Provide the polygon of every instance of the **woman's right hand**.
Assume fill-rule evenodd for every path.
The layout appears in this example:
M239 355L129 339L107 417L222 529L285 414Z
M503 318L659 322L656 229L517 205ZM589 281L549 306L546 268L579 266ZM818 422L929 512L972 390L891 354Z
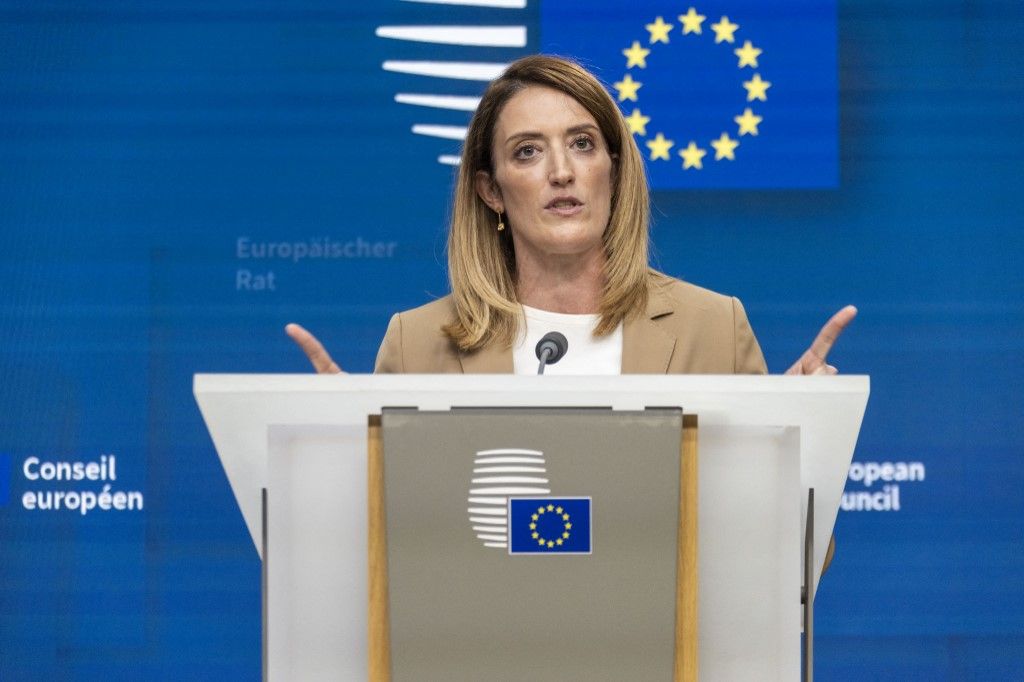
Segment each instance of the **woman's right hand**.
M315 336L298 324L292 323L285 326L286 333L299 347L305 354L318 374L332 374L341 373L342 369L336 364Z

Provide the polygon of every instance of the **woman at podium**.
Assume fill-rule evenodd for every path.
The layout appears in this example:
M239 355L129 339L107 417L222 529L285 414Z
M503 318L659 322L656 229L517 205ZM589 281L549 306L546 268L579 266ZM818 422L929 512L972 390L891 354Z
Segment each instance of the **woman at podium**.
M648 266L649 196L642 157L614 100L595 77L573 61L538 54L515 61L486 90L469 127L462 154L448 239L450 295L392 317L377 357L375 371L415 373L537 373L537 341L556 330L567 338L567 352L547 372L567 374L671 373L767 373L764 359L740 301L667 276ZM833 374L837 371L825 361L832 344L857 312L849 305L830 319L805 353L786 372L792 374ZM316 338L297 324L285 328L321 374L342 371Z

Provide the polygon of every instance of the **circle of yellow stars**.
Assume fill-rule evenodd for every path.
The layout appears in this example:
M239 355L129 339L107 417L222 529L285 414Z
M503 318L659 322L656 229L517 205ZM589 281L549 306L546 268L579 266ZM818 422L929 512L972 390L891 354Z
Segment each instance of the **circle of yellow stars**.
M572 526L569 514L560 506L556 506L552 504L545 506L539 506L534 514L531 515L531 522L529 526L532 538L537 541L539 546L551 549L557 546L562 546L569 537ZM561 524L564 529L560 537L549 539L541 536L537 528L538 520L546 514L553 514L561 517Z
M619 104L626 101L639 103L639 92L644 83L635 80L629 70L634 68L643 69L647 68L647 59L656 44L669 44L671 34L676 25L667 22L659 15L654 22L644 25L649 37L647 48L637 41L621 52L626 58L626 72L621 81L613 83ZM714 150L714 161L733 160L741 138L746 135L757 136L763 117L757 116L749 106L732 118L736 125L736 138L731 137L728 131L722 131L719 137L708 142ZM750 80L743 81L747 103L766 102L768 90L773 84L763 79L758 71L759 58L764 51L746 39L741 46L734 49L740 71L747 68L755 70ZM647 138L644 143L648 149L650 161L671 160L670 150L677 145L676 141L665 137L663 131L657 131L653 138L649 138L647 130L651 118L645 115L635 106L625 120L632 134ZM686 147L677 149L684 170L701 170L708 150L691 139ZM736 33L741 27L723 15L718 21L709 25L714 34L715 44L736 45ZM678 15L681 36L704 34L704 22L708 19L691 6L686 14Z

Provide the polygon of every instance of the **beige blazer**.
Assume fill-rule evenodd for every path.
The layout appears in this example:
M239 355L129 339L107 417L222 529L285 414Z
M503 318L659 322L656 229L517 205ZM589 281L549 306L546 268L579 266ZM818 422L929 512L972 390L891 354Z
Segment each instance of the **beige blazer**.
M763 356L740 301L666 276L658 276L645 313L624 323L622 373L765 374L767 370ZM512 348L488 347L472 353L460 352L441 331L441 326L453 319L454 309L449 296L392 317L377 356L375 373L513 373ZM834 535L830 540L822 573L831 565L834 551Z
M631 318L624 323L622 374L690 373L695 374L765 374L767 370L762 353L739 299L722 295L660 274L655 280L645 313ZM458 350L440 329L454 318L454 305L449 296L392 316L377 357L375 371L379 373L513 373L512 347L491 346L469 353Z

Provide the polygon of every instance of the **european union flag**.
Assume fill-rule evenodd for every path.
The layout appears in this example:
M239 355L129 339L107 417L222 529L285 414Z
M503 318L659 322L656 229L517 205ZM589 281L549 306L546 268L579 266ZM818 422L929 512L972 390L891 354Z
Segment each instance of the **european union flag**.
M837 0L698 0L682 4L653 0L624 3L619 0L561 0L541 3L541 44L543 52L574 56L606 82L620 106L647 164L652 188L826 188L838 185Z
M510 498L509 503L509 554L591 554L591 497L556 498L552 497L531 497L527 498Z

